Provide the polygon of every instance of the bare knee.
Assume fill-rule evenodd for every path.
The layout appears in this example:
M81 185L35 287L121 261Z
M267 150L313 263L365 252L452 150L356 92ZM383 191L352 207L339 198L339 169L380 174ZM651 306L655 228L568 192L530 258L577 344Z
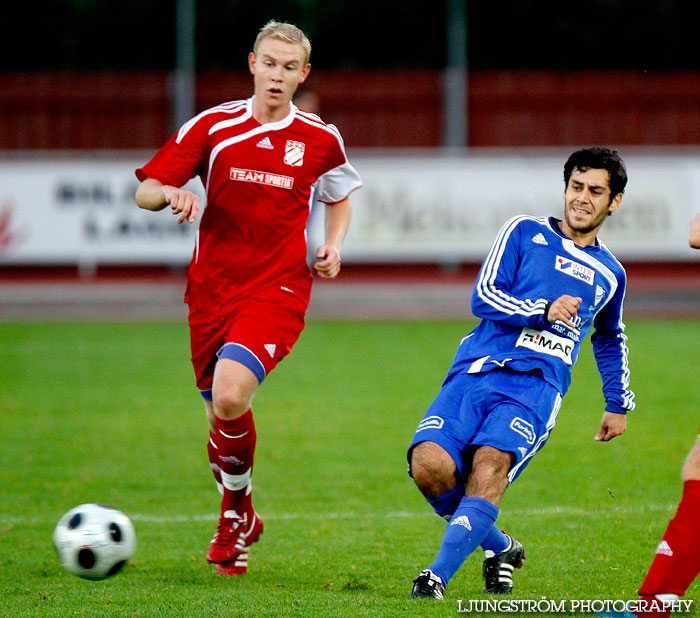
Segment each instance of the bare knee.
M244 414L251 407L252 401L252 397L248 392L241 388L234 385L224 389L215 389L213 393L213 411L216 416L223 419L231 419L236 418Z
M233 419L243 415L250 409L253 397L259 385L256 375L244 365L229 359L220 359L217 363L215 368L212 392L213 400L213 409L215 416L225 420Z
M689 480L700 480L700 438L699 436L693 447L686 458L682 471L682 481L685 482Z
M490 446L482 446L477 449L474 455L471 472L467 481L466 492L467 496L482 498L497 506L508 485L508 473L512 465L514 456L509 452L505 452Z
M420 443L414 447L411 453L411 475L419 489L427 498L437 498L456 486L456 466L451 456L440 446L434 442L427 441Z

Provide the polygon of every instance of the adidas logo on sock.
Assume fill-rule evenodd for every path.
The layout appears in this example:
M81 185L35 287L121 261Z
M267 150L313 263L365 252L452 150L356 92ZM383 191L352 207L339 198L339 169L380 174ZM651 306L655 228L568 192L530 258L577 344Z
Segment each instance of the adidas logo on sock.
M460 525L466 528L471 532L472 528L469 518L465 515L462 515L454 519L450 523L450 525Z
M662 540L657 547L656 554L660 554L668 556L673 556L673 552L671 548L666 540Z
M240 460L240 459L233 455L228 455L230 456L220 456L220 460L226 463L228 463L234 465L242 465L245 463L244 462Z
M271 142L270 137L266 136L256 144L257 147L267 149L274 149L274 147Z
M548 245L547 241L542 233L539 233L533 237L532 240L534 243L542 245Z

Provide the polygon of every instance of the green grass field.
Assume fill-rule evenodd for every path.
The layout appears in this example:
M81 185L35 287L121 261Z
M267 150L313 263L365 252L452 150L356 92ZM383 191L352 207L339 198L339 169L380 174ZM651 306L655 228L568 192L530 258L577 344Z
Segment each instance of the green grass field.
M290 357L271 374L255 399L258 446L254 482L256 506L266 522L265 534L251 552L247 577L217 577L203 557L215 526L219 497L207 465L205 415L190 372L187 325L166 323L130 324L0 323L0 544L0 615L10 617L238 617L457 616L457 600L483 599L480 555L472 555L452 581L443 604L408 600L412 579L434 558L444 527L406 476L405 449L419 420L438 389L460 339L471 325L463 323L311 322ZM504 495L499 523L526 546L526 566L516 573L516 599L633 599L681 492L679 476L683 459L695 438L700 418L699 363L695 350L700 337L700 321L629 321L630 358L637 405L624 436L606 444L593 442L603 408L599 379L587 341L552 437L524 474ZM119 508L133 518L139 546L126 570L102 583L82 580L61 569L50 538L56 522L67 509L83 502L101 502ZM696 581L686 598L698 598L700 586Z

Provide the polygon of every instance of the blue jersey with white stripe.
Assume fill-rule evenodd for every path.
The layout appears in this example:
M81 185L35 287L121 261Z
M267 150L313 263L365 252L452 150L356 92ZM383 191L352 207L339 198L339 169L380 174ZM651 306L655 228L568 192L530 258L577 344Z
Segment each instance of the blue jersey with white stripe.
M622 413L634 409L634 395L629 389L628 352L622 319L622 308L627 275L620 263L599 240L595 246L580 247L561 233L554 218L519 216L511 219L503 226L482 265L472 296L472 313L482 321L461 343L447 379L459 372L479 373L506 365L517 371L541 370L544 378L564 394L570 386L572 368L578 357L581 342L593 327L591 339L597 365L602 378L607 411ZM571 319L577 327L572 328L562 322L548 323L545 317L549 304L564 294L582 298L577 316Z

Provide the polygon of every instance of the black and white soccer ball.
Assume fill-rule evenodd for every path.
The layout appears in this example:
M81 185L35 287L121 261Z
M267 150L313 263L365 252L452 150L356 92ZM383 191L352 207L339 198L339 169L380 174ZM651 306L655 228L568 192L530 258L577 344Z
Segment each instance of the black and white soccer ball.
M53 539L61 562L65 569L71 573L90 580L100 580L114 575L120 571L134 552L136 547L135 531L129 518L119 510L99 504L88 503L74 507L62 516L54 530Z

